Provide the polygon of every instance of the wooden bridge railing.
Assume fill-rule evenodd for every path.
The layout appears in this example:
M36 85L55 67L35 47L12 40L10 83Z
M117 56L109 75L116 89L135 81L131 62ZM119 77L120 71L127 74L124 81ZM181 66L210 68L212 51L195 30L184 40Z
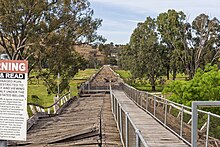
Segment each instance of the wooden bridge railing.
M34 103L29 103L27 104L30 109L33 115L34 114L41 112L46 112L48 114L56 114L61 106L65 103L71 98L70 93L69 91L67 94L65 94L61 97L56 100L55 103L54 103L51 105L47 107L42 106Z
M120 86L123 91L128 95L128 97L132 99L140 108L144 110L158 121L177 136L189 145L191 145L191 130L192 112L192 108L184 105L173 102L162 97L147 92L141 91L138 90L124 83L121 83ZM220 146L220 142L219 140L214 138L210 132L211 125L211 121L210 117L217 119L220 121L220 116L212 113L200 110L198 110L200 124L198 129L200 130L199 132L199 136L198 145L204 145L216 147ZM216 128L220 126L215 126ZM206 118L206 120L203 119Z
M46 117L50 115L54 115L59 114L61 113L63 108L67 105L69 101L75 98L70 96L70 92L67 92L69 93L63 95L63 96L59 98L51 105L47 107L44 107L40 105L32 103L28 103L29 110L31 111L32 115L27 121L28 127L27 126L28 131L35 123L36 125L37 120L41 117Z

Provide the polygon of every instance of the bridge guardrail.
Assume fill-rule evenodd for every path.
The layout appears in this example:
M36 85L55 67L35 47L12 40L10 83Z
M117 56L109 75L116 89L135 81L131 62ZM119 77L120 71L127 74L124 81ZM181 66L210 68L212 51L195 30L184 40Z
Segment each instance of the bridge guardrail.
M66 94L61 97L57 100L56 101L55 103L50 106L46 107L41 106L37 104L32 103L28 103L28 107L29 107L33 115L27 120L27 130L29 130L33 125L37 123L38 119L41 117L47 117L51 114L60 114L62 112L62 108L66 106L69 100L70 101L72 99L70 95L70 92Z
M29 103L27 104L29 107L33 115L34 114L41 112L44 112L48 114L56 114L59 108L64 104L71 98L70 93L69 91L67 94L65 94L57 100L56 101L55 103L47 107L44 107L34 103Z
M122 143L125 147L149 147L143 138L143 137L141 133L137 128L131 119L128 112L125 111L119 102L117 98L113 95L112 90L110 85L110 90L111 102L112 112L114 116L116 122L120 135Z
M191 124L190 126L192 119L192 108L184 105L173 102L164 98L147 92L141 91L138 90L124 83L121 83L120 85L122 89L138 106L144 110L162 124L168 129L185 142L189 145L191 145ZM198 145L215 146L217 147L220 146L220 140L216 139L210 135L211 124L211 120L210 117L214 117L220 121L220 116L212 113L201 110L198 110L198 115L200 119L199 121L200 123L199 127L198 127L200 139L198 141ZM212 128L213 132L216 129ZM218 127L220 126L216 126L214 127ZM212 125L214 125L213 122Z

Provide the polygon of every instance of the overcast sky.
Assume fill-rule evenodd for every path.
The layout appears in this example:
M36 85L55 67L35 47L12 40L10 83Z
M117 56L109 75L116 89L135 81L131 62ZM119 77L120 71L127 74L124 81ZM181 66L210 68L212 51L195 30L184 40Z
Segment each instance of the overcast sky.
M138 22L142 22L149 16L156 18L160 13L165 12L169 9L174 9L178 11L183 11L186 15L189 22L190 22L197 16L202 13L208 14L211 18L216 17L220 20L220 0L89 0L94 11L95 12L94 17L103 19L102 27L98 29L98 33L106 38L108 43L113 42L116 44L125 44L129 42L130 35L136 27Z

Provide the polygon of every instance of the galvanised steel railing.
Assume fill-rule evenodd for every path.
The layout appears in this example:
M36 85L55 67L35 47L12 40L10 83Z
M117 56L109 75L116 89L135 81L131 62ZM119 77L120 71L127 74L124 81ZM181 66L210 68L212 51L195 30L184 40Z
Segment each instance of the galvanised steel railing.
M148 92L140 91L124 83L121 83L120 86L130 99L132 99L140 108L144 110L158 121L177 136L189 145L191 146L191 133L192 113L192 108L184 105L173 102L164 98L160 96L155 95ZM216 130L216 128L220 127L220 126L214 126L215 122L219 122L220 120L220 116L212 113L201 110L198 110L198 119L199 124L197 129L199 130L198 134L200 137L198 140L198 145L211 146L216 146L216 147L220 146L220 141L212 136L210 132ZM211 122L211 116L215 121Z
M112 112L114 116L120 135L123 146L128 147L148 147L148 146L143 137L141 133L137 128L131 119L128 112L125 111L118 100L112 92L111 86L110 85L110 90L111 102Z

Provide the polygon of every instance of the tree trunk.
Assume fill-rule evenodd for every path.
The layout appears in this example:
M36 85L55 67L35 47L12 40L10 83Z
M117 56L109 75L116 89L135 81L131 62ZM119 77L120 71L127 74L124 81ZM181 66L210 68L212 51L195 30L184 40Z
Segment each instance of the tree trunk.
M167 79L168 81L169 79L170 66L168 64L166 73Z
M176 69L173 69L173 80L175 80L176 79L177 71Z
M152 85L152 91L156 91L156 86L154 85Z

